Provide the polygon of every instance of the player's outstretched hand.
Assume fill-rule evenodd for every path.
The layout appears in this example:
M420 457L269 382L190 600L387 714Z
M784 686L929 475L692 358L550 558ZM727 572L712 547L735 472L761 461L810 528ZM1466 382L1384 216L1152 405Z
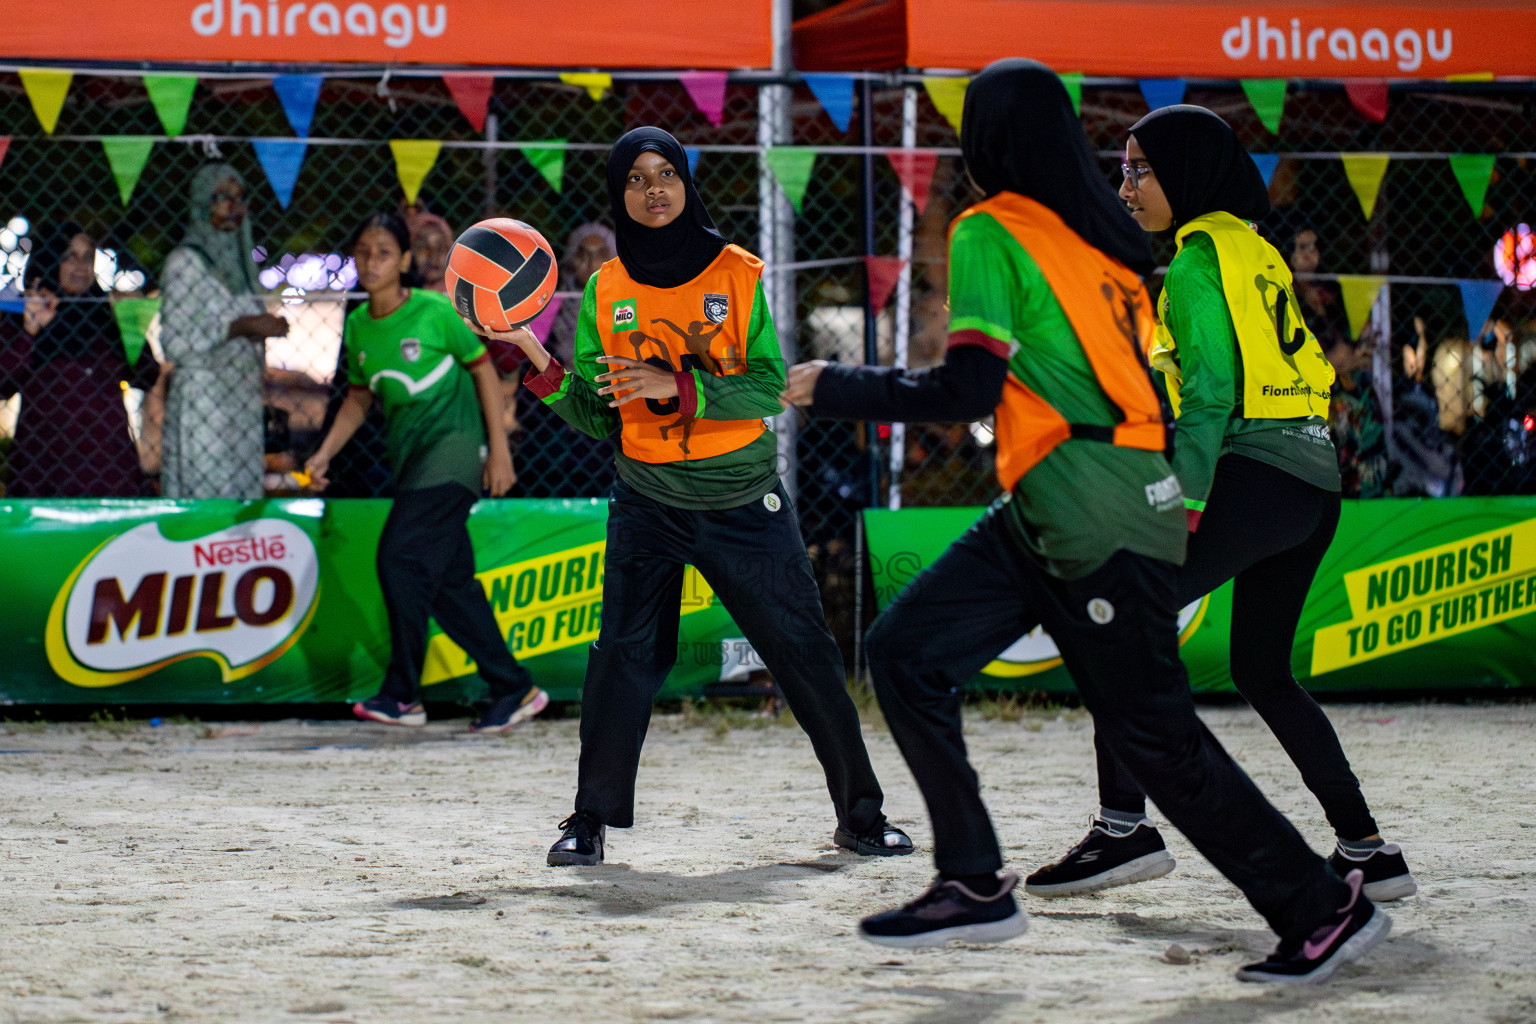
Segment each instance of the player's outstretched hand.
M465 323L472 331L484 337L514 345L526 352L530 351L532 347L541 345L536 337L527 327L521 327L506 331L497 331L489 328L477 327L466 319Z
M484 485L492 497L501 497L509 491L516 481L516 475L509 452L505 448L491 452L484 467L483 478Z
M816 384L822 372L829 363L825 360L817 360L799 364L791 368L788 374L786 390L780 395L780 401L786 406L809 406L813 403Z
M305 464L305 471L309 477L308 489L314 493L320 493L325 490L329 482L327 474L331 458L317 452L308 459Z
M599 395L613 395L623 392L621 396L609 402L610 407L617 407L637 399L667 400L678 397L675 371L626 357L604 355L596 359L617 368L595 376L594 381L606 384L597 390Z

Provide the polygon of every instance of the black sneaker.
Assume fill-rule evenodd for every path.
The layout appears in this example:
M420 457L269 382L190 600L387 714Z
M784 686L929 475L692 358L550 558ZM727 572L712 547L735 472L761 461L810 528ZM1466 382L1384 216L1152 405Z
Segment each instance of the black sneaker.
M997 943L1017 937L1028 928L1028 919L1012 896L1019 877L1010 870L1000 875L1001 887L998 893L988 898L980 897L958 881L938 879L922 896L905 906L865 918L860 924L861 936L874 944L902 948L916 948L939 945L952 941L979 943Z
M380 694L365 701L355 703L352 709L355 716L363 720L410 727L422 727L428 722L422 703L403 704Z
M834 831L833 842L838 847L856 852L862 856L898 856L912 854L915 848L911 839L904 831L885 820L880 825L862 834L855 834L850 830L840 825Z
M1147 821L1140 822L1128 833L1117 835L1103 819L1093 817L1089 833L1059 861L1041 868L1027 876L1024 889L1030 895L1048 897L1083 895L1122 885L1158 878L1173 871L1177 862L1168 852L1159 831Z
M508 696L497 701L480 718L469 726L470 732L483 732L504 733L521 723L532 719L548 706L549 699L546 693L537 687L532 687L522 696Z
M1343 964L1356 960L1385 939L1391 929L1391 919L1367 898L1362 898L1363 872L1357 868L1350 871L1344 879L1350 890L1349 901L1315 929L1306 941L1282 941L1265 961L1244 966L1236 973L1239 981L1301 985L1325 983Z
M562 837L549 850L547 860L548 866L594 866L602 863L604 856L604 844L606 827L586 812L578 811L571 815L558 825L563 831Z
M1372 851L1360 860L1337 847L1329 859L1329 866L1342 878L1356 868L1364 875L1363 894L1372 902L1386 902L1411 896L1418 890L1417 882L1410 873L1399 846L1390 843Z

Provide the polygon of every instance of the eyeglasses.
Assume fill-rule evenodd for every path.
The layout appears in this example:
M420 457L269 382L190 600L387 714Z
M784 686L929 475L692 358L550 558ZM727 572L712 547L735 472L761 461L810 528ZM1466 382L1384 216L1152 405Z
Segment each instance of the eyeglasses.
M1130 184L1133 189L1139 188L1142 177L1152 176L1153 172L1151 165L1143 161L1129 162L1122 161L1121 166L1124 177Z

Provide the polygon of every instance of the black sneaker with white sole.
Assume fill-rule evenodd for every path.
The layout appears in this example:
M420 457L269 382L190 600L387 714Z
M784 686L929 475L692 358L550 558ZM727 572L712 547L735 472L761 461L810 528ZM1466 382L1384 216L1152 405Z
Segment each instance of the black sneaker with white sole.
M419 727L427 725L427 716L423 706L419 701L408 705L380 695L354 704L352 710L355 716L363 720L410 727Z
M1360 869L1364 878L1362 892L1372 902L1385 902L1405 898L1416 893L1418 886L1410 872L1400 848L1396 844L1388 843L1360 859L1337 847L1328 860L1330 866L1342 879L1352 870Z
M537 687L531 687L524 695L504 697L497 701L477 720L470 725L470 732L487 733L504 733L518 725L535 717L546 708L549 702L548 695Z
M606 827L585 811L576 811L558 825L563 831L562 837L549 850L547 860L548 866L595 866L603 862Z
M862 856L898 856L912 854L915 848L912 840L904 831L886 821L882 821L880 825L862 834L856 834L839 824L833 835L833 842L838 847L856 852Z
M996 943L1017 937L1027 929L1028 918L1017 905L1013 893L1019 876L1008 870L1000 875L1001 889L992 897L981 897L958 881L938 879L917 899L902 907L865 918L860 924L861 937L875 944L900 948L917 948L940 945L953 941L976 943Z
M1094 816L1088 834L1059 861L1041 868L1027 876L1024 890L1031 895L1045 897L1061 897L1087 894L1118 886L1158 878L1174 870L1177 862L1168 851L1158 830L1146 821L1139 822L1129 833L1118 834L1102 819Z
M1367 898L1363 898L1363 872L1357 868L1349 872L1344 879L1350 890L1349 901L1315 929L1307 939L1300 941L1282 941L1265 961L1244 966L1236 973L1239 981L1298 985L1320 984L1326 981L1343 965L1359 958L1386 938L1391 929L1391 919Z

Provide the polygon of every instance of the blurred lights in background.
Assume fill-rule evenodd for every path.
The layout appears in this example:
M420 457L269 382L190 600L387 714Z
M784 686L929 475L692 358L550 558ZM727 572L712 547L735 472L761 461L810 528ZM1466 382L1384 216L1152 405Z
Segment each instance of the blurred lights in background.
M1522 223L1504 233L1494 248L1494 262L1498 275L1505 284L1526 292L1536 286L1536 239L1529 225Z

